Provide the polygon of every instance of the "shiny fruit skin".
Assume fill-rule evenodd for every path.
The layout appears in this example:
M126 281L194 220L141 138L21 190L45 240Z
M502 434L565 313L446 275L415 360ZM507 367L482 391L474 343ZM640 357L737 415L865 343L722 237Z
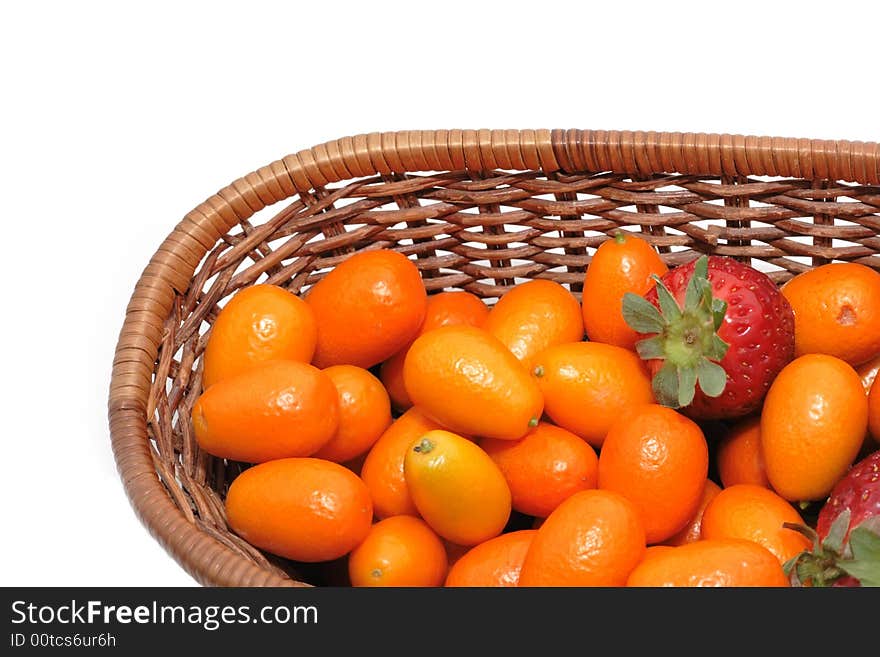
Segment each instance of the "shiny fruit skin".
M769 391L761 414L761 442L768 478L774 490L789 501L819 500L827 496L855 459L863 442L867 428L868 404L860 379L852 367L836 357L820 354L807 354L796 359L780 372Z
M493 336L481 329L469 326L447 326L429 332L419 337L410 348L404 366L405 385L411 399L426 415L450 430L472 436L514 440L520 438L540 419L543 408L543 398L537 385L509 350Z
M438 424L428 418L417 408L411 408L391 424L369 451L359 474L370 491L376 517L383 518L399 515L419 516L418 511L410 496L404 473L404 460L407 452L413 441L430 431L442 428Z
M502 473L485 451L466 438L445 430L434 430L422 435L411 444L404 459L404 473L411 497L419 513L432 529L445 539L462 546L475 545L498 535L503 531L511 512L511 493Z
M708 506L703 514L702 535L704 539L715 539L736 538L754 541L772 552L782 564L799 553L810 548L811 543L804 535L794 530L784 528L783 523L804 524L801 516L786 500L767 488L748 484L739 484L723 489Z
M761 444L760 415L754 415L738 422L719 443L716 454L719 476L725 488L738 484L751 484L771 488L767 475Z
M332 381L338 392L339 412L339 421L337 431L331 439L313 455L317 458L322 458L340 463L352 460L366 453L390 425L392 421L390 401L386 390L379 380L367 370L353 365L337 365L322 370Z
M598 459L592 447L573 433L542 421L524 437L516 441L488 439L481 440L480 445L500 468L511 490L513 509L528 515L546 517L563 501L576 492L597 487Z
M822 353L837 357L856 367L880 354L880 274L867 266L856 263L829 263L797 275L784 284L781 290L791 304L795 317L795 342L796 356L812 353Z
M876 378L868 396L869 416L869 431L874 440L880 443L880 384Z
M597 249L587 269L584 279L582 312L585 329L589 340L619 346L633 351L640 335L629 327L624 320L621 312L623 296L628 292L642 296L654 286L652 275L662 276L669 270L654 248L645 240L632 233L620 230L614 238L603 242Z
M794 357L795 341L794 316L788 302L777 286L766 274L730 257L712 255L708 257L708 278L712 285L712 296L727 303L725 316L716 334L729 346L719 364L728 374L724 391L718 397L709 397L697 386L693 401L680 411L695 419L728 419L748 415L759 408L775 376ZM671 270L661 279L681 307L685 306L687 286L693 275L698 258ZM649 361L652 377L662 368L663 360L655 359ZM644 297L659 308L656 285Z
M702 520L705 510L708 505L718 494L722 489L712 479L707 479L705 485L702 497L696 512L692 518L685 527L676 534L665 541L663 545L673 547L695 542L702 539ZM651 547L661 547L659 545Z
M520 574L519 586L587 586L610 587L622 586L631 572L642 559L646 548L644 531L638 510L627 499L615 492L602 490L589 490L576 493L567 499L549 515L538 530L526 555Z
M789 587L788 580L775 556L765 548L751 541L740 539L723 539L719 540L703 540L677 547L653 555L633 570L626 583L630 587Z
M367 369L385 360L400 350L416 336L425 316L427 295L418 270L411 260L398 252L387 250L376 250L357 253L338 265L308 291L304 299L313 310L318 329L317 342L313 363L320 368L341 364L356 365Z
M192 421L196 439L201 448L213 456L251 463L257 463L279 458L311 456L335 435L339 421L339 403L336 388L327 374L308 364L294 361L280 360L267 362L219 382L205 390L193 406Z
M669 408L654 404L639 407L624 415L610 429L599 456L599 488L615 491L630 500L640 512L648 545L665 541L685 527L697 511L704 490L708 472L708 447L700 427L690 419Z
M460 557L450 569L445 582L445 587L518 587L520 571L527 552L537 531L533 530L520 530L503 534L475 546Z
M528 370L535 355L552 345L580 341L585 336L580 306L576 298L560 284L550 280L536 279L515 286L503 295L493 307L483 327L502 342Z
M435 587L443 585L448 569L447 555L442 541L421 519L410 516L394 516L373 524L365 539L349 554L348 567L351 585L357 587Z
M308 363L313 359L317 338L317 325L312 311L307 303L294 294L281 287L268 284L258 284L238 290L220 311L211 330L203 357L204 365L202 383L204 390L221 380L245 371L265 361L284 359Z
M329 561L344 556L362 542L369 532L372 519L372 504L366 487L359 478L343 466L326 460L307 457L272 460L245 470L231 484L225 501L227 517L230 527L250 544L282 557L303 562Z
M419 335L443 326L466 325L481 327L489 314L489 307L478 297L472 293L461 291L448 291L430 295L427 299L426 315L418 334ZM403 367L411 342L383 363L380 369L380 379L385 386L395 408L402 411L409 409L412 405L403 380Z
M532 375L544 396L544 410L554 423L578 435L595 448L601 447L607 433L613 423L627 409L654 401L651 383L643 363L635 353L620 347L591 342L575 342L550 347L539 354L534 360Z
M856 370L861 380L866 393L869 393L872 386L880 370L880 355L860 365Z

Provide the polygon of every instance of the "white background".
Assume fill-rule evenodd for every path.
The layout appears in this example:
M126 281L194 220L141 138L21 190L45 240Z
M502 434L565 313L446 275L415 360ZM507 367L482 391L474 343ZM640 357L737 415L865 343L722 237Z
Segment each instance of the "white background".
M0 478L0 585L195 585L194 581L155 542L137 520L123 492L110 451L106 407L112 356L128 299L141 271L161 241L186 212L235 178L287 154L341 136L380 130L451 128L593 128L721 132L880 141L880 13L877 3L621 3L479 2L250 2L193 2L5 2L0 13L0 232L1 302L0 431L5 458Z

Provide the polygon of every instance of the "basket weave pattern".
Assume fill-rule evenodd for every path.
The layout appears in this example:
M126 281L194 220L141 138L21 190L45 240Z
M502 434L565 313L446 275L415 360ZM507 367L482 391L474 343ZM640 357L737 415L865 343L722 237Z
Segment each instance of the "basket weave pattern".
M491 302L515 284L531 278L547 278L563 284L579 298L584 272L596 247L619 229L639 231L671 266L692 259L696 251L731 256L758 266L779 283L808 268L833 261L857 262L880 269L880 144L696 134L556 130L444 130L361 135L323 144L276 161L232 183L187 214L156 252L137 284L128 307L114 358L109 404L112 447L127 495L148 530L191 575L204 585L303 585L296 565L260 552L228 530L222 502L227 486L246 465L217 459L199 451L190 422L190 411L201 389L201 357L212 324L224 300L244 286L269 281L301 294L344 259L361 250L388 248L407 254L419 268L428 292L463 288ZM263 210L283 200L286 205L268 216Z

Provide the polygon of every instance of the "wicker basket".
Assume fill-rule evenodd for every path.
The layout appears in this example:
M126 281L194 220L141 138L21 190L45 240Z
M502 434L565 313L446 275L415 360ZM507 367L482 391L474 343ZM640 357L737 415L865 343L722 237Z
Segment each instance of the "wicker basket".
M880 144L708 134L566 130L439 130L378 133L343 138L285 157L233 182L186 215L154 254L133 291L115 353L109 399L109 420L113 452L127 494L141 521L173 557L201 584L228 586L298 585L314 582L309 570L256 550L232 533L224 520L223 498L228 485L244 466L211 457L198 450L189 420L191 407L200 391L201 355L219 303L237 290L257 282L272 282L301 293L353 252L392 247L415 260L429 292L459 287L491 300L525 278L548 278L566 285L579 297L584 271L595 248L618 228L642 231L671 266L693 257L693 251L730 255L760 267L779 283L804 270L836 259L880 267ZM287 205L273 214L265 208L286 199Z

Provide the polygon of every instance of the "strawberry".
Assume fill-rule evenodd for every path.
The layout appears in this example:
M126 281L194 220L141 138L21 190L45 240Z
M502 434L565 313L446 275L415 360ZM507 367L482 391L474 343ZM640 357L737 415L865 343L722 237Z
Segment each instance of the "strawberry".
M787 562L785 567L794 584L808 583L812 586L880 586L880 449L860 461L837 483L819 513L815 531L808 527L786 523L786 527L802 532L813 540L813 550L796 556Z
M650 362L655 397L660 404L676 408L695 419L722 419L744 416L758 409L775 376L794 356L794 317L789 303L766 274L731 258L715 255L702 257L668 271L644 297L629 293L623 299L623 315L629 326L645 337L636 346L640 356Z

